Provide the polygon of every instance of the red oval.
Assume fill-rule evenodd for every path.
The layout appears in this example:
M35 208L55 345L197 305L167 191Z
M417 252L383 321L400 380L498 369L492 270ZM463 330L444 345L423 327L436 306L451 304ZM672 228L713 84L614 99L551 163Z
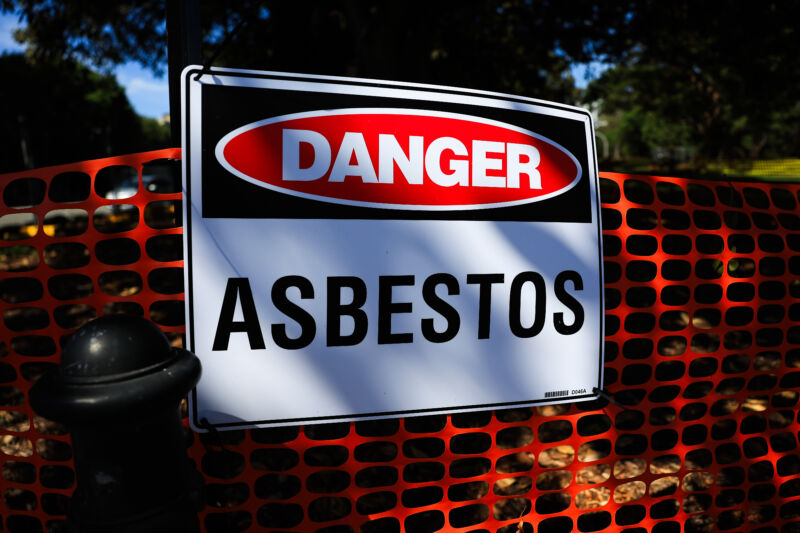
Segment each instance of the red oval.
M581 172L577 159L565 149L543 136L514 126L478 117L433 111L396 109L342 109L291 114L252 123L231 132L220 141L216 149L217 158L224 167L241 178L261 186L287 194L334 203L395 209L444 210L504 207L543 200L566 192L580 180ZM325 138L331 153L327 170L316 179L305 181L284 179L284 129L316 132ZM405 158L422 167L422 179L407 176L397 163L390 164L393 172L380 172L380 135L393 135ZM320 156L319 168L324 168L324 149L316 152L310 143L299 143L299 158L287 164L289 168L309 169ZM442 138L454 139L466 148L467 156L456 155L452 149L444 149L437 159L438 150L432 150L431 162L425 162L433 142ZM541 180L531 179L530 147L534 147L541 159L536 167ZM423 156L411 149L411 137L422 137ZM516 180L508 176L508 166L524 168ZM482 151L491 168L481 171L485 165L474 159ZM432 176L437 162L445 178ZM500 144L474 144L475 140L502 144L502 150L494 151ZM438 183L457 178L458 183L446 186ZM345 134L349 134L347 146L342 147ZM435 146L454 142L441 140ZM358 151L362 142L367 151ZM464 172L465 160L469 170ZM336 167L337 156L341 166Z

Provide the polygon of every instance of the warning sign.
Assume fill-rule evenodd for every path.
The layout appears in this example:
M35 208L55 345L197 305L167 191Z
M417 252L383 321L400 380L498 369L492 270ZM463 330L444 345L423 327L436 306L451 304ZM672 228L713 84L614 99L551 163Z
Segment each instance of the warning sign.
M194 429L259 427L480 410L591 399L602 383L603 293L598 188L591 115L577 108L509 95L428 85L280 73L188 67L182 77L187 343L203 363L203 377L190 398Z

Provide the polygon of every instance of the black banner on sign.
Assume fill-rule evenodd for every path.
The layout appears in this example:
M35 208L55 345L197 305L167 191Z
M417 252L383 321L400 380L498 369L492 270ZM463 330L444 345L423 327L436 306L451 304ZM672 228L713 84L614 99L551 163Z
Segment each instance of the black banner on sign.
M202 213L204 218L282 218L327 219L474 220L560 222L591 222L589 166L594 164L587 154L586 126L583 121L517 110L477 105L470 105L441 101L436 102L349 94L342 94L207 84L202 87L202 138L203 192ZM569 190L552 198L516 206L465 210L461 209L430 211L391 209L343 205L288 195L247 182L234 175L220 164L216 152L217 142L233 131L256 121L298 113L331 110L345 110L350 108L417 109L479 117L515 126L556 141L576 158L580 168L581 180ZM375 85L381 89L392 88L390 84ZM519 100L520 107L530 102Z

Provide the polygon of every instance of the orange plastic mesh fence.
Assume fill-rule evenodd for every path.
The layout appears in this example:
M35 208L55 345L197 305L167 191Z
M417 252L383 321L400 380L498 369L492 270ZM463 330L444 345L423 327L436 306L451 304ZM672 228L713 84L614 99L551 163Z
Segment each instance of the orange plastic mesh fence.
M192 434L189 452L207 479L201 521L206 531L426 532L440 530L564 533L571 531L696 532L731 529L783 533L800 531L800 463L797 410L800 368L800 186L791 184L727 183L601 173L607 310L606 383L615 400L502 411L287 428ZM183 341L180 151L172 149L0 176L3 202L0 219L0 311L3 317L0 350L0 460L2 464L2 529L13 532L61 531L74 480L68 434L61 425L35 417L26 400L32 381L57 362L65 336L94 316L123 311L147 316L162 327L176 345Z

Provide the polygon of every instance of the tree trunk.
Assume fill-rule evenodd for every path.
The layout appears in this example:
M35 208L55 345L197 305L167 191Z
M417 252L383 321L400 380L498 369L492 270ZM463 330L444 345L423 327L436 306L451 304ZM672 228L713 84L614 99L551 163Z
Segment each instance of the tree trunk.
M763 149L767 143L768 139L767 134L762 134L760 140L756 143L751 146L749 150L749 159L758 159Z
M34 161L30 151L30 137L26 119L24 115L20 114L18 117L20 145L20 149L24 167L30 169L34 168Z

